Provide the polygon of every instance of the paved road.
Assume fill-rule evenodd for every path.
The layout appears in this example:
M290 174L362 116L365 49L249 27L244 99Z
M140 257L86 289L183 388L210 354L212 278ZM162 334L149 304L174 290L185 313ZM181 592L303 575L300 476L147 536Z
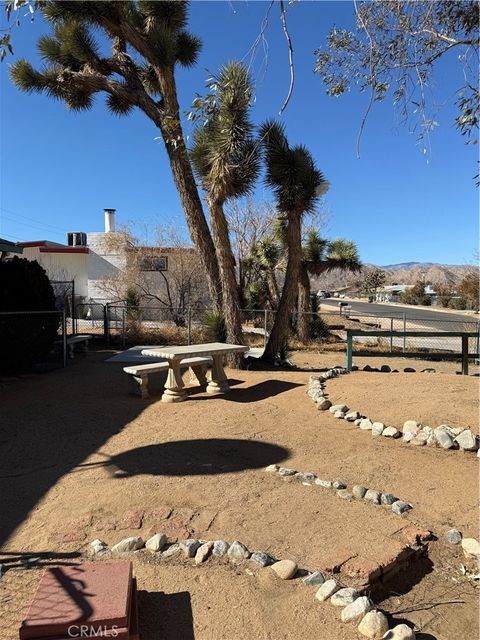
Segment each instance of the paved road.
M437 311L433 309L427 309L415 307L400 307L393 305L378 303L370 303L354 300L344 299L343 301L348 303L352 308L352 313L368 315L376 315L386 317L403 318L403 313L411 321L427 321L429 326L437 326L441 329L448 330L448 326L450 321L458 323L472 323L472 326L480 320L478 316L466 315L460 313ZM320 310L339 311L339 299L333 298L320 301Z

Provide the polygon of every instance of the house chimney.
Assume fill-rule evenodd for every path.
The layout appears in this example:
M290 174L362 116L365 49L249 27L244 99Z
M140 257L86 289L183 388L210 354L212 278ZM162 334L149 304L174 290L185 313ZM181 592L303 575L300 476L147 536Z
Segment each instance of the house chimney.
M110 208L105 208L104 210L105 224L105 233L112 232L116 231L115 230L115 215L116 209Z

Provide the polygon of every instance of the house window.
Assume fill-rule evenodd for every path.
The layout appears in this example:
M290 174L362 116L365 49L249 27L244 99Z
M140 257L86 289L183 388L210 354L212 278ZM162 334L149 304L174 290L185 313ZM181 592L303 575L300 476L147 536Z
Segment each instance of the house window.
M141 271L164 271L168 270L168 264L166 256L148 256L141 259Z

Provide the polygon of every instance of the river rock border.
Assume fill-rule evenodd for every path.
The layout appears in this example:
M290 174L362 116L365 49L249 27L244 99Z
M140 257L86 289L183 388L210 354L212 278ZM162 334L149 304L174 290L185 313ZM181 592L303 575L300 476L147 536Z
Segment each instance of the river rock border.
M433 428L411 419L405 421L401 430L370 418L358 411L351 411L346 404L332 404L325 391L327 380L349 373L344 367L335 367L317 375L310 375L307 394L316 404L318 410L331 412L336 419L346 420L362 430L371 432L372 437L386 437L392 439L400 439L404 442L419 446L439 447L445 449L455 449L467 452L476 452L480 459L480 439L467 427L452 427L446 424Z
M400 500L392 493L370 489L361 485L353 485L350 492L348 491L347 484L338 480L333 481L320 479L317 475L311 472L303 472L273 464L265 468L265 472L277 474L285 480L288 479L300 481L304 486L311 486L315 485L325 489L330 489L335 490L338 497L344 499L352 499L362 500L368 504L385 506L390 509L396 514L401 515L411 510L413 505L404 501Z
M364 637L372 639L379 638L386 640L399 638L403 640L415 640L416 634L410 627L404 624L394 626L390 630L387 617L383 612L376 610L373 600L365 594L364 590L347 587L336 579L326 577L321 571L299 570L297 563L288 559L278 560L268 553L260 551L252 552L242 543L237 540L230 543L224 540L209 541L196 539L188 539L168 545L166 534L157 533L145 542L140 536L134 536L123 539L110 548L100 539L93 540L90 544L90 554L97 559L104 559L116 556L124 557L144 549L165 558L180 556L186 560L193 559L196 565L202 564L210 557L227 558L232 566L237 566L249 561L258 568L270 567L277 577L283 580L299 578L306 587L314 586L318 588L314 597L317 602L328 602L340 610L340 619L343 624L353 623L357 625L358 632Z

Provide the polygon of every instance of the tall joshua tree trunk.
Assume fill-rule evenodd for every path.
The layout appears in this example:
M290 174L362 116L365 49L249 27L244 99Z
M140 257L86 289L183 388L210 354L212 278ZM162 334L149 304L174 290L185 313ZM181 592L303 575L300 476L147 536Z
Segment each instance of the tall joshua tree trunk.
M242 331L240 309L240 296L235 271L235 262L229 238L229 232L221 201L208 198L208 204L210 213L211 225L216 247L216 252L222 287L222 307L227 333L227 341L234 344L242 344ZM243 359L243 354L233 354L229 359L229 364L240 369Z
M266 278L267 286L269 294L270 301L273 309L276 309L278 307L279 299L279 293L277 279L276 281L275 268L271 269L269 268L266 272Z
M311 312L311 288L309 274L303 262L300 267L300 270L298 282L298 304L297 335L300 341L307 342L311 339L311 321L312 317Z
M214 245L204 213L190 162L184 141L175 81L173 70L169 68L165 68L157 73L163 101L162 115L156 117L156 123L160 128L170 162L175 184L177 188L184 211L192 240L199 253L202 262L205 268L209 291L215 307L222 309L222 295L220 275Z
M292 311L294 310L298 289L298 284L302 262L301 237L301 213L297 212L292 212L288 217L287 234L288 258L285 276L285 281L276 315L275 322L263 355L263 359L272 363L275 361L279 354L283 355L286 349L288 336L290 332Z

